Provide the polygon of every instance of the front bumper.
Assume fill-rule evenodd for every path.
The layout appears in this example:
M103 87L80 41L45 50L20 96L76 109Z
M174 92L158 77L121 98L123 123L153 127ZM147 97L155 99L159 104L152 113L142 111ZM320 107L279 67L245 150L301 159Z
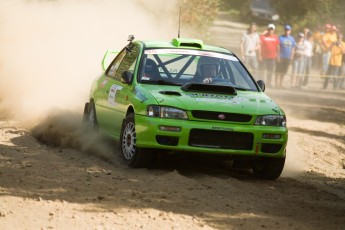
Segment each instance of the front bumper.
M281 157L285 156L285 150L288 138L288 131L286 127L282 127L262 126L224 122L184 120L166 119L150 117L140 115L136 115L135 118L137 137L136 143L138 148L151 148L164 149L172 151L185 151L206 153L215 154L233 155L256 156L262 156Z

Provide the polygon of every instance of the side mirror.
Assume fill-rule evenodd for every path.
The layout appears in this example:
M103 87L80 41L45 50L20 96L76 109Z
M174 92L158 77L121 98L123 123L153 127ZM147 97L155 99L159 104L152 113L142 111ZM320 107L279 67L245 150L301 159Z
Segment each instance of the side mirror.
M130 84L131 83L133 79L133 75L135 75L130 71L124 71L122 74L121 79L122 77L122 79L126 84Z
M258 80L257 83L263 92L265 91L265 84L263 80Z

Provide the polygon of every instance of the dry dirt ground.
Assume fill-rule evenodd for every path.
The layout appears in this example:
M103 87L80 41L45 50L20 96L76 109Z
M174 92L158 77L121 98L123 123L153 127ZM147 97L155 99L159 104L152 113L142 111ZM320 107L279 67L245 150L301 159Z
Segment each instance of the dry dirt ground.
M282 176L276 181L255 180L249 172L236 170L229 165L218 161L201 160L195 161L188 157L168 158L150 169L128 169L120 163L116 154L116 144L103 139L98 135L85 132L78 121L82 115L65 112L57 112L30 131L17 122L3 118L0 122L0 229L192 229L343 229L345 224L345 120L344 116L345 92L322 91L316 90L301 91L268 89L267 93L273 97L287 111L290 140L287 151L287 163ZM41 138L46 144L39 142L33 135Z
M264 181L253 178L250 172L237 170L227 164L207 159L195 160L188 157L178 157L164 159L151 169L128 169L119 162L116 151L116 144L104 139L97 134L87 133L80 124L81 115L62 111L53 114L32 129L26 129L19 122L2 118L0 123L0 229L204 229L344 229L345 223L345 105L345 91L323 91L314 89L302 91L268 89L267 93L271 96L285 109L288 116L289 140L286 165L282 176L277 181ZM34 136L44 140L45 144L38 141Z
M286 166L281 177L275 181L256 180L249 171L239 170L226 163L209 159L194 159L190 157L167 157L150 169L129 169L120 163L116 149L116 143L103 139L100 135L87 132L81 125L81 115L66 111L58 111L30 129L21 123L3 115L0 116L0 229L345 229L345 91L319 90L322 81L318 78L312 78L310 90L285 90L267 89L266 92L286 111L288 119L289 137ZM38 141L36 136L45 142ZM0 107L0 115L4 112Z

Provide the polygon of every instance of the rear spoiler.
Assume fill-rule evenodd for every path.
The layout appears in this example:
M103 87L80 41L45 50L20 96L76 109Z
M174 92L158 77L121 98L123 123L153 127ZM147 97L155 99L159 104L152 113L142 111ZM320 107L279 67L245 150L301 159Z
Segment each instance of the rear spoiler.
M105 71L111 62L117 55L120 52L116 50L107 50L102 60L102 67L103 71Z

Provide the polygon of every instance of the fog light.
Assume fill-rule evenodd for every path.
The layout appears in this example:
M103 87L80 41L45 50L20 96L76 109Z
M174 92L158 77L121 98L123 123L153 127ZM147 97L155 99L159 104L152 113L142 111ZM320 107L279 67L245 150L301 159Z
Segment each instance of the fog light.
M281 138L281 134L270 134L264 133L262 136L263 139L280 139Z
M169 126L159 126L159 129L162 131L178 132L182 131L181 130L181 127Z

